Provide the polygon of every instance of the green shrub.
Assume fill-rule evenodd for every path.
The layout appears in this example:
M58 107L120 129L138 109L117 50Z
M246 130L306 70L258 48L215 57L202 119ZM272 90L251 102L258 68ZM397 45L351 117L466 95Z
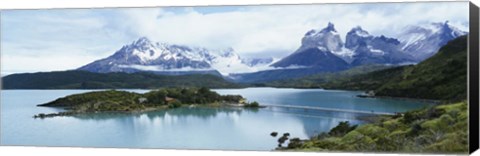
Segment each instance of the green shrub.
M465 132L459 132L455 133L451 133L447 134L443 140L439 142L434 143L426 147L426 151L437 153L446 153L444 152L453 153L464 153L469 150L468 149L468 139L468 134Z
M336 127L332 128L328 134L332 136L342 136L353 130L358 126L356 125L350 126L350 125L349 121L342 121L344 122L339 122L339 123Z
M178 101L174 101L168 104L168 108L177 108L182 106L182 103Z
M258 102L254 101L255 102L248 103L244 105L244 107L257 108L260 106Z
M359 127L356 129L354 130L361 133L374 139L386 136L387 134L388 136L389 131L384 128L371 124L366 124L368 125L363 125Z
M303 145L301 140L298 138L293 138L289 140L289 145L288 143L287 148L298 148L302 146Z
M331 150L338 149L338 146L340 142L340 139L335 137L329 137L331 138L327 138L319 140L315 140L310 146L313 147L318 147L322 149L329 149ZM304 143L304 146L310 147L307 143Z
M343 137L342 137L341 141L344 146L342 150L353 151L368 151L372 149L375 149L375 143L373 139L355 130L348 133Z

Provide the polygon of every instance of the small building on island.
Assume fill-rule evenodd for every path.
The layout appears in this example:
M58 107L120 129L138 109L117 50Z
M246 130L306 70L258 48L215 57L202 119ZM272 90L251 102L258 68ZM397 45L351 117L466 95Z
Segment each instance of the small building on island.
M142 97L138 99L138 101L140 104L144 103L148 101L148 99L144 97Z
M165 96L165 103L168 103L166 104L176 101L176 99L174 98L170 98L172 97Z

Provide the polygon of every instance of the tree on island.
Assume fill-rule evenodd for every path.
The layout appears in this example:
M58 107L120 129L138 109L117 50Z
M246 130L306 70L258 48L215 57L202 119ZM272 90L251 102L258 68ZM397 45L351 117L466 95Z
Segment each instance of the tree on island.
M245 104L244 107L257 108L260 106L258 102L254 101L255 102L247 103Z

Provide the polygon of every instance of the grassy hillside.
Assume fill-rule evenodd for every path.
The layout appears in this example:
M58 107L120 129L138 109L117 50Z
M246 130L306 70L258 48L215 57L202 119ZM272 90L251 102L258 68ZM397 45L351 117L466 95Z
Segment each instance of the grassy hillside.
M271 82L264 84L267 86L276 87L299 88L316 88L325 87L321 85L328 82L333 82L336 80L343 78L348 78L357 75L365 73L372 72L384 69L391 68L392 66L385 65L371 64L369 65L365 65L359 66L346 70L338 72L330 72L317 74L304 77L295 79L280 80Z
M419 98L432 99L455 100L461 100L466 99L467 85L467 37L463 36L451 41L446 45L440 49L438 53L430 58L414 66L405 68L401 74L388 81L387 83L376 89L377 95L384 96L393 96Z
M60 71L56 72L43 72L37 73L15 74L6 76L2 78L2 85L3 89L109 89L122 88L126 89L131 88L137 88L150 89L164 87L184 87L182 86L195 87L222 88L230 88L239 87L239 85L229 82L220 77L208 74L184 75L175 76L163 75L159 75L147 73L95 73L84 71Z
M469 145L468 142L468 108L466 102L456 103L457 104L442 105L415 111L408 112L401 116L384 117L380 120L374 123L357 126L351 126L346 122L342 122L328 133L323 133L308 140L300 140L297 138L291 138L288 147L278 148L282 150L309 151L341 151L370 152L386 152L419 153L460 153L467 154Z
M400 67L395 67L366 73L354 75L347 77L340 77L324 83L320 84L321 87L327 89L335 89L356 90L374 90L380 87L384 84L388 83L388 81L394 78L402 73L404 69L410 66L398 66Z

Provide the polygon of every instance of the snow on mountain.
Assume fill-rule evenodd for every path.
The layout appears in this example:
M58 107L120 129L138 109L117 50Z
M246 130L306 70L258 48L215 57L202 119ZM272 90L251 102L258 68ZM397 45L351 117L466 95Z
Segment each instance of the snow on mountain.
M268 58L242 58L242 62L247 65L251 67L257 66L268 65L272 63L273 61L274 63L274 58L270 57Z
M235 73L250 73L259 71L288 69L292 67L315 68L312 73L319 71L337 71L364 64L386 64L399 65L411 63L417 63L435 54L441 46L454 39L467 33L451 25L447 22L441 23L432 23L425 25L409 26L398 35L398 39L384 36L375 36L358 26L351 29L346 35L344 43L332 22L325 27L308 31L301 40L301 46L293 53L277 61L272 58L242 58L231 48L218 50L164 43L153 42L147 38L143 37L119 49L112 55L106 58L98 60L79 68L81 70L104 73L109 72L136 72L143 71L189 73L219 73L226 76Z
M357 48L360 43L363 42L369 41L375 36L370 35L367 31L364 30L359 26L353 28L347 33L346 38L345 48L352 49L353 49Z
M328 23L327 27L320 30L311 30L306 33L302 39L302 45L295 52L288 56L271 65L272 67L283 68L287 68L291 66L302 66L306 67L315 68L324 71L335 71L342 70L348 68L348 63L338 56L336 55L339 53L344 53L343 43L338 33L335 29L333 23Z
M416 61L421 61L433 55L444 45L449 41L463 35L467 34L467 32L461 30L450 24L447 20L446 22L440 23L431 23L424 25L416 25L407 27L400 33L398 37L402 44L402 50L410 54L418 60Z
M344 51L343 47L343 43L338 32L337 31L334 26L334 24L329 22L327 26L327 27L324 28L319 30L313 29L307 32L302 39L301 46L297 51L301 51L315 47L326 48L324 49L340 56L347 55L348 55L348 51Z
M410 55L405 53L401 50L401 43L397 39L393 38L386 37L382 35L380 36L376 36L367 38L363 38L363 40L360 40L359 44L355 46L352 50L355 51L355 55L353 56L353 60L351 63L352 66L355 66L369 64L392 64L397 65L409 63L414 62L414 58Z
M403 64L407 62L414 62L414 58L408 54L404 53L401 48L401 43L396 39L383 36L373 36L359 26L352 28L346 35L346 41L344 44L335 28L333 23L328 23L327 27L320 30L309 30L302 39L302 44L299 49L287 57L273 64L274 67L286 67L290 65L296 65L316 67L321 67L325 69L335 69L337 70L344 69L350 66L355 66L367 64Z
M227 75L230 73L240 72L242 71L246 72L252 70L248 65L242 63L242 61L241 57L237 54L233 52L233 49L229 50L231 51L226 51L220 55L216 55L213 59L209 60L211 65L212 65L212 68L218 70L223 75Z
M340 36L334 27L334 23L328 23L327 27L320 30L315 30L315 29L308 31L302 39L302 45L300 49L300 50L313 47L324 47L328 50L333 51L340 51L342 46L343 46L343 42L341 41Z
M149 71L159 71L164 72L173 71L177 72L200 71L217 71L224 75L234 72L252 72L256 70L252 65L244 63L241 57L231 48L219 50L214 50L198 47L190 47L186 46L155 42L150 41L148 38L143 37L127 45L124 46L112 55L104 59L98 60L79 68L79 70L83 70L102 73L111 72L126 72Z
M322 51L328 51L341 58L348 62L350 62L354 53L350 49L346 48L345 47L343 42L340 37L340 35L335 28L333 23L329 22L327 26L327 27L324 28L319 30L313 29L307 32L303 38L302 37L301 47L295 52L304 51L311 48L318 48Z

